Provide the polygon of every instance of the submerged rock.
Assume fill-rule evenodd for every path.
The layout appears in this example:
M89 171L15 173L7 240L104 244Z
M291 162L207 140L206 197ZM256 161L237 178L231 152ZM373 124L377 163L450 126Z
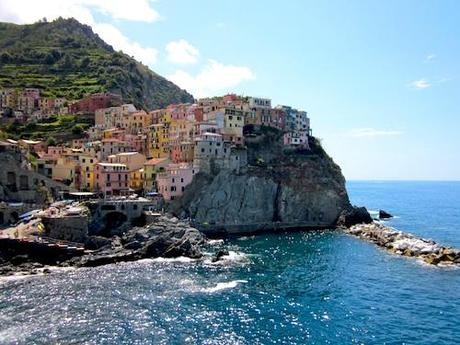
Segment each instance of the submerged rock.
M229 255L229 251L227 250L220 250L212 257L211 262L216 262L220 260L225 256L227 256Z

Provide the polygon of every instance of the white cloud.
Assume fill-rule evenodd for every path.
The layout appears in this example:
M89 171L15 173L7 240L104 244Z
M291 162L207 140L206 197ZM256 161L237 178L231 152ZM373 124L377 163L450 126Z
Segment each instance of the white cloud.
M410 85L412 88L421 89L425 89L430 87L432 85L425 79L419 79L421 80L412 81L410 84Z
M387 136L393 136L402 135L403 133L402 131L394 130L379 130L372 128L356 128L349 131L348 136L356 138L362 138L366 137L368 138L372 137Z
M111 17L115 19L135 21L150 22L156 21L160 18L159 14L151 7L149 0L131 0L127 1L119 0L42 0L38 1L22 0L2 0L0 4L0 20L7 21L12 21L16 23L30 23L45 17L50 20L52 20L60 16L65 17L73 17L88 24L94 19L91 14L91 10L95 10L103 14Z
M148 22L152 22L159 19L159 14L152 8L148 0L131 0L127 1L115 0L108 1L100 0L42 0L38 1L18 0L0 0L0 21L7 21L21 24L34 22L45 17L49 20L53 20L61 16L65 18L73 17L83 23L92 26L93 30L100 35L103 39L117 50L122 50L127 54L133 56L138 60L146 64L150 65L156 62L157 54L157 50L150 47L144 47L139 43L132 40L127 37L113 25L106 23L97 23L93 18L92 10L100 12L115 19L124 20Z
M437 57L436 54L430 54L426 56L424 62L433 62L436 58Z
M196 97L205 97L214 95L220 92L236 86L245 81L255 80L255 76L249 67L230 65L225 65L209 58L208 62L202 70L195 76L193 76L187 72L180 70L177 71L168 77L171 81L190 92Z
M100 23L93 26L94 31L105 41L113 46L117 50L121 50L128 55L133 56L138 60L147 65L153 65L157 60L158 51L154 48L141 46L138 42L133 41L129 39L120 31L113 25L104 23Z
M179 39L181 40L169 42L166 47L166 50L168 54L168 61L179 64L192 64L198 62L199 50L184 39Z

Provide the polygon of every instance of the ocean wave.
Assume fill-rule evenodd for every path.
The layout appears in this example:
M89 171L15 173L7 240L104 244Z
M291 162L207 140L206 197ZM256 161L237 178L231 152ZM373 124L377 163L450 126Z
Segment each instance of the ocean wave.
M182 263L188 263L195 262L200 259L193 259L188 257L180 256L181 257L171 258L166 258L160 257L152 259L143 259L138 261L147 260L151 260L148 262L161 263L173 263L177 262Z
M251 236L243 236L236 239L239 241L244 241L253 239L257 236L253 235Z
M207 244L212 245L216 245L221 244L225 241L222 239L210 239L212 240L208 240L207 243Z
M69 267L49 266L45 266L45 267L33 269L35 273L31 273L28 271L18 272L12 275L0 277L0 284L15 281L36 277L47 275L51 273L62 273L73 270L78 269L75 267ZM43 272L47 269L47 273Z
M243 280L235 280L233 281L227 282L223 282L217 283L217 285L213 287L203 288L201 290L202 292L211 293L217 292L223 290L234 288L241 283L246 283L249 281Z
M214 262L213 262L209 259L205 259L205 264L216 265L224 265L241 263L245 263L249 262L249 259L247 254L240 252L233 251L229 251L229 255L223 255L218 261Z

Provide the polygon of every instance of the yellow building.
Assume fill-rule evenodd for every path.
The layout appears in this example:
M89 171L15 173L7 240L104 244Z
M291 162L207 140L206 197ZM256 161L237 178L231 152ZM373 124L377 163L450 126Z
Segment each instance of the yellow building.
M150 144L150 153L153 158L165 158L169 157L170 151L170 142L169 123L161 123L150 126L150 130L148 139Z
M144 163L144 185L143 187L145 192L157 191L156 178L157 173L164 171L165 167L171 162L168 158L153 158Z
M122 123L121 127L125 129L128 133L133 134L137 134L147 127L152 124L152 115L144 111L136 112L124 115L122 119Z
M144 183L144 175L145 177L144 171L144 167L140 169L134 170L129 172L129 187L135 191L139 191L143 189Z
M136 152L124 152L108 156L108 162L111 163L115 163L127 165L128 171L132 171L137 170L143 167L146 160L146 158L143 154Z
M58 158L55 166L52 171L52 179L63 183L73 188L79 189L79 183L80 181L76 178L78 170L79 164L73 155L63 155Z
M94 191L94 174L95 164L99 162L96 158L88 154L82 153L78 155L78 159L80 168L80 189L87 191Z

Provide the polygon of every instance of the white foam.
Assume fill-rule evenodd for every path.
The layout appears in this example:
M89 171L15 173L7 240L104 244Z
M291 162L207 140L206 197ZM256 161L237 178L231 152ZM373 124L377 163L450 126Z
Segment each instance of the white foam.
M206 265L207 264L216 265L225 265L239 263L244 263L249 261L247 254L240 252L233 251L229 251L229 255L223 255L218 261L214 262L210 260L205 260Z
M237 240L242 241L253 239L255 238L255 235L251 235L253 236L243 236L238 238Z
M223 243L225 241L222 239L212 239L214 240L209 240L208 239L207 244L211 245L215 245Z
M247 281L245 280L236 280L228 282L223 282L217 283L217 285L213 287L205 288L204 288L200 291L208 293L212 293L223 290L228 289L235 288L238 284L243 283L247 283Z
M50 273L61 273L78 269L75 267L69 267L49 266L45 266L45 267L33 269L36 273L32 274L28 271L18 272L13 275L0 277L0 283L4 283L12 281L16 281L34 277L37 277L46 275L49 273L44 273L45 268L46 269L50 271Z
M166 258L160 257L152 259L143 259L146 260L151 260L151 262L162 263L175 263L173 262L188 263L194 262L200 259L193 259L188 257L180 256L181 257L173 258Z

